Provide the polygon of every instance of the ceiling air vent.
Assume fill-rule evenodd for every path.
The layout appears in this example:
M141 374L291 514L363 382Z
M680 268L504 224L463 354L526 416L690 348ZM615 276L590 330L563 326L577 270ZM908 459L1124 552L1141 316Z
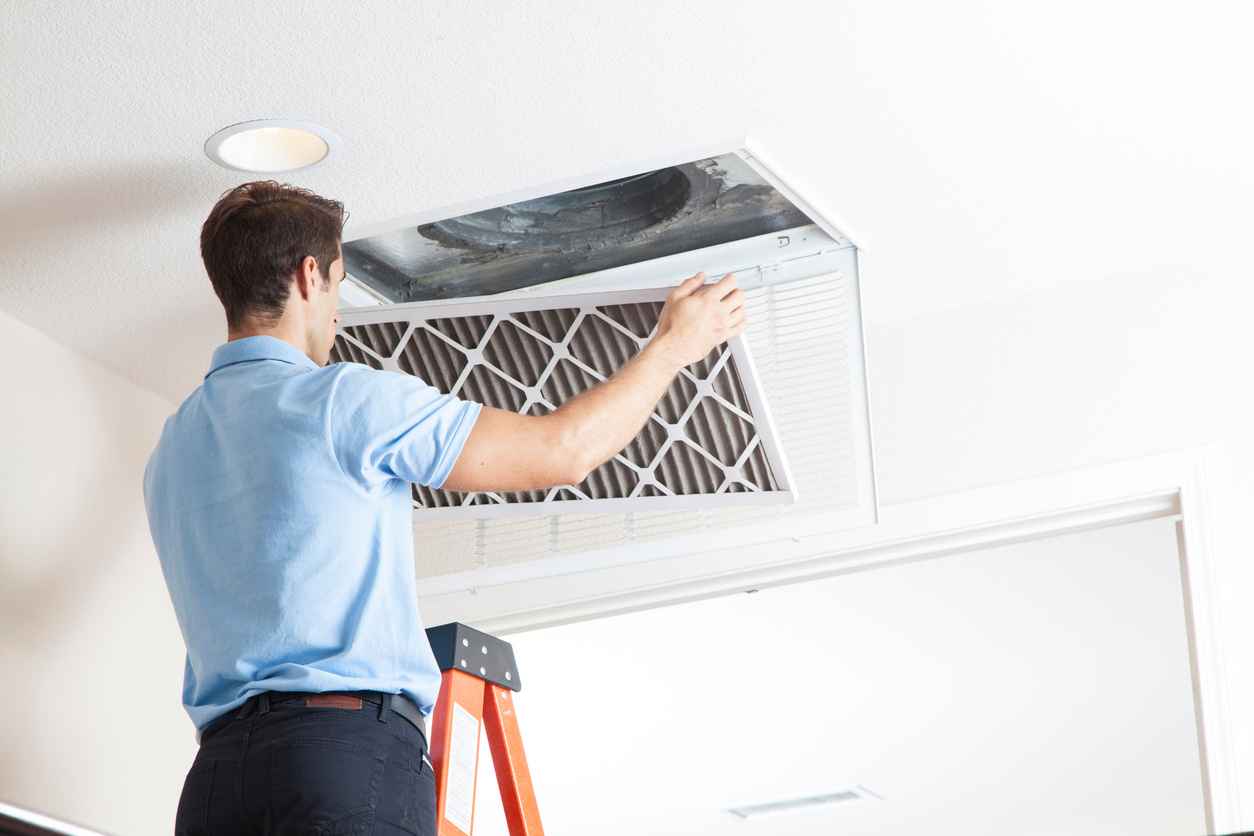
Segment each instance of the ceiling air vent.
M786 813L869 800L881 800L880 797L860 785L852 785L828 793L728 808L726 811L739 818L744 819L772 814Z
M486 301L449 306L397 305L343 317L331 358L416 375L440 390L495 407L525 414L543 414L610 376L645 345L655 329L667 288L538 299ZM581 483L528 492L458 493L414 485L415 507L447 514L455 511L481 517L551 510L545 503L562 503L560 511L635 510L789 502L792 498L786 468L745 343L737 337L679 373L636 439Z
M417 375L444 391L522 413L543 413L611 374L650 339L665 294L682 279L702 270L712 280L732 271L745 294L749 325L744 335L681 372L636 439L581 484L530 492L465 494L414 487L414 529L422 548L419 568L427 589L473 587L487 570L521 577L533 561L570 556L583 570L596 550L611 564L647 558L651 551L627 546L705 534L724 539L741 527L760 539L774 531L829 530L875 522L876 502L860 298L858 248L829 212L808 201L745 141L734 141L456 206L346 229L343 248L346 271L334 358ZM545 575L560 563L551 559L535 570Z

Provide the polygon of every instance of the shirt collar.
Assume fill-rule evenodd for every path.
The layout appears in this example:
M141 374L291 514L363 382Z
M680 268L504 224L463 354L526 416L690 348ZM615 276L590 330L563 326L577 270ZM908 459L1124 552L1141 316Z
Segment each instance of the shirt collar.
M205 374L205 378L222 367L238 363L256 360L276 360L312 370L320 368L313 360L290 343L268 335L256 335L229 341L217 347L213 353L209 371Z

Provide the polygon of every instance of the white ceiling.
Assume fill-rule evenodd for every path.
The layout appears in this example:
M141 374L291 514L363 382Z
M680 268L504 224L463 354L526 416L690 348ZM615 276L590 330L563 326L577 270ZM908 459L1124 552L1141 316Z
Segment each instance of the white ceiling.
M892 836L1012 833L1028 836L1106 836L1113 833L1172 836L1205 831L1174 528L1170 519L1088 532L860 574L536 631L512 637L524 688L515 700L546 833L774 836ZM722 811L731 806L819 794L860 782L884 800L741 821ZM505 836L505 827L487 745L481 747L476 836Z
M348 144L331 162L286 179L346 202L352 226L531 186L740 134L749 134L869 244L864 290L872 323L1069 282L1173 271L1235 279L1248 263L1249 192L1254 183L1254 111L1244 105L1252 66L1246 43L1254 8L1247 4L1050 3L720 2L588 4L568 0L484 5L416 2L213 4L132 2L99 5L8 3L0 48L0 308L177 402L196 385L225 327L198 257L198 229L220 192L251 177L213 167L202 155L203 140L223 126L250 118L285 116L317 121L344 135Z

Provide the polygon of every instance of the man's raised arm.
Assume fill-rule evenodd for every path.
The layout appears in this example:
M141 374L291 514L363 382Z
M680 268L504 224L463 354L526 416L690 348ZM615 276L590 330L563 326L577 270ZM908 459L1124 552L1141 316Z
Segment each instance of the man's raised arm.
M442 488L459 491L511 491L540 489L562 484L576 484L629 443L643 427L653 409L680 369L703 358L717 345L741 333L745 325L743 296L730 273L714 284L704 285L704 273L698 273L678 285L667 297L654 338L637 355L606 380L572 398L547 416L529 416L484 406L460 454Z

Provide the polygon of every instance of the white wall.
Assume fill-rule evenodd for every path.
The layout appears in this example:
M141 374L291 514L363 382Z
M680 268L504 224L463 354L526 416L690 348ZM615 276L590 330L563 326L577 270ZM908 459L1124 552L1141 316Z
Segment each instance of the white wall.
M183 777L196 749L192 725L180 703L183 645L147 529L141 486L143 466L172 405L0 312L0 375L6 390L0 424L4 447L0 499L0 762L0 800L115 833L170 833Z
M1203 832L1203 812L1174 522L1161 519L986 549L915 563L511 635L524 687L515 702L544 823L553 834L751 836L966 836L1004 833L1019 836L1181 836ZM883 797L883 803L841 806L741 822L723 811L728 807L824 793L857 782ZM507 830L486 745L481 748L475 836L505 836ZM622 805L623 799L648 799L648 804Z
M1162 266L1157 269L1043 291L872 327L868 331L880 486L886 503L928 496L1203 444L1216 445L1224 454L1207 462L1211 547L1229 724L1228 740L1213 742L1230 752L1242 801L1233 821L1217 821L1221 831L1254 829L1254 659L1248 650L1254 633L1254 611L1248 605L1254 589L1254 451L1254 392L1251 387L1254 333L1249 326L1254 297L1249 281L1197 274L1187 268ZM873 257L865 281L874 283Z

